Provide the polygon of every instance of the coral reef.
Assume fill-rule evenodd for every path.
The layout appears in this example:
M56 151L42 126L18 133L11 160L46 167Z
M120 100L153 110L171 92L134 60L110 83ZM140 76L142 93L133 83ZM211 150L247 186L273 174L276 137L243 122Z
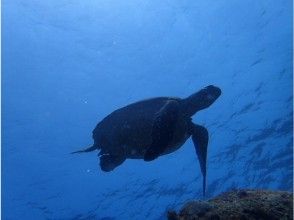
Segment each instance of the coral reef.
M192 201L185 204L178 214L173 210L168 212L168 220L249 220L258 219L260 220L293 219L293 193L281 191L257 190L236 190L224 193L214 198L207 201Z

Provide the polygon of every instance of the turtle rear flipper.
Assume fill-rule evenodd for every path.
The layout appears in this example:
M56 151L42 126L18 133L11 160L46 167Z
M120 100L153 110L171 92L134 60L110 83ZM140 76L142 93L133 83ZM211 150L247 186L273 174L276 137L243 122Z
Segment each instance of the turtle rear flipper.
M105 172L109 172L113 170L118 166L122 164L126 159L123 155L117 155L105 154L101 156L100 157L100 164L101 170L103 170Z
M196 152L200 165L201 172L203 176L203 196L205 196L206 186L206 174L207 150L209 136L208 138L208 132L206 128L202 126L191 123L191 130L192 138Z
M155 159L163 153L168 146L169 142L172 140L174 132L174 128L176 123L178 119L179 110L179 106L178 102L174 100L170 100L161 108L159 112L158 112L153 125L152 132L152 144L147 150L144 156L144 160L147 161L151 161Z

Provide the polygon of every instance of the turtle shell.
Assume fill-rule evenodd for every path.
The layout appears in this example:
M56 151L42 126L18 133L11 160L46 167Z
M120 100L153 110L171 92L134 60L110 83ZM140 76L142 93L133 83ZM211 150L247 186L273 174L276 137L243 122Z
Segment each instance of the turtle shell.
M128 158L139 159L143 158L146 151L151 144L152 140L151 134L154 120L162 107L170 100L181 101L181 98L164 97L160 97L137 102L119 109L113 112L106 117L99 123L97 125L93 132L94 145L101 150L100 154L108 154L115 155L123 153ZM188 129L188 123L192 120L183 116L178 118L175 128L175 131L172 139L164 154L170 153L176 150L189 138Z

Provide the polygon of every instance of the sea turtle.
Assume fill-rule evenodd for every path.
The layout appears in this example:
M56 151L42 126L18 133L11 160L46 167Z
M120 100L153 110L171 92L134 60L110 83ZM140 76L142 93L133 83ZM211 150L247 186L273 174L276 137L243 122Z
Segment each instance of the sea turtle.
M194 124L191 117L197 112L210 106L221 94L221 90L217 87L210 85L184 99L171 97L159 97L141 101L128 105L113 112L99 122L93 131L94 145L86 149L73 152L74 153L91 152L89 151L99 150L100 164L101 169L107 172L111 171L124 162L127 158L132 159L143 159L150 162L160 156L174 152L181 147L191 135L200 164L201 171L203 176L203 193L205 193L206 177L206 165L208 138L208 133L207 129L200 125Z

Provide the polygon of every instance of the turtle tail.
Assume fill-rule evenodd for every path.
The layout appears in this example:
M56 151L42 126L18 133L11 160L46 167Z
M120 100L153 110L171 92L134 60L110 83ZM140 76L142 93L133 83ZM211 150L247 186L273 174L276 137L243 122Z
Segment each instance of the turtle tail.
M90 152L95 150L98 149L97 146L93 145L94 146L91 146L85 149L72 152L71 153L71 154L80 153Z

